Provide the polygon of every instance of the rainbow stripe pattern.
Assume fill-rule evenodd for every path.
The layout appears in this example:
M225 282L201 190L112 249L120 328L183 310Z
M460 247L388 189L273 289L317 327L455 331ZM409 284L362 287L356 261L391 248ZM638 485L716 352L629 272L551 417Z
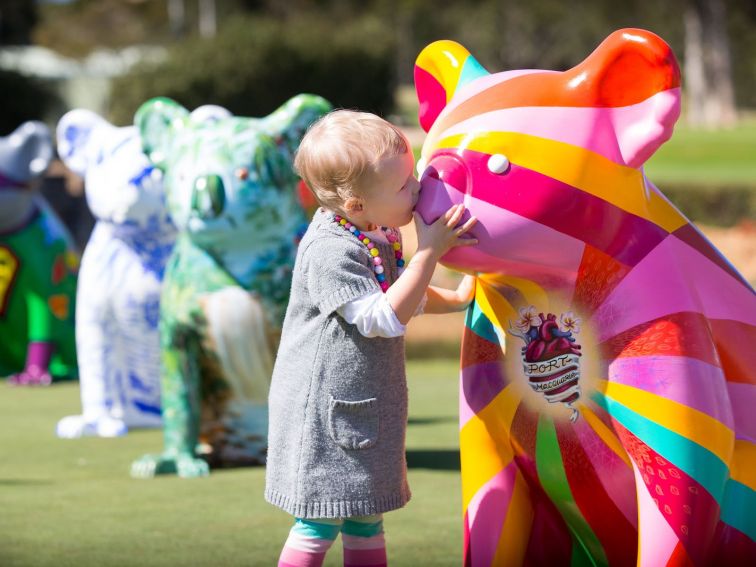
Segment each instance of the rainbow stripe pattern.
M417 209L428 223L457 202L480 220L472 232L480 244L451 250L443 259L446 265L478 275L476 298L468 312L462 350L460 393L460 432L465 541L464 559L467 566L571 565L658 566L750 564L756 556L756 428L754 388L756 376L756 293L730 264L645 176L641 166L671 135L680 110L680 72L674 53L662 39L641 29L615 31L584 61L566 72L520 70L489 74L461 45L448 41L432 43L418 56L415 72L421 124L428 133L422 152L422 190Z

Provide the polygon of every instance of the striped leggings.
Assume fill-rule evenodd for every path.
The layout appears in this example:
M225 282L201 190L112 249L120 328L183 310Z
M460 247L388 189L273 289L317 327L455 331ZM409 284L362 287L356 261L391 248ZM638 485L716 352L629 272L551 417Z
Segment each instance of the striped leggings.
M304 519L296 518L280 556L278 567L321 567L326 553L340 532L342 534L344 567L383 567L387 565L382 515L375 515L342 519Z

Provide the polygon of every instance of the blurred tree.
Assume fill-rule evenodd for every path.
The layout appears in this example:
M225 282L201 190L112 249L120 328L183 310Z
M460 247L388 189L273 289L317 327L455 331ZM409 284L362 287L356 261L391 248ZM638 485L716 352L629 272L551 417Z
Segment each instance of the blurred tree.
M730 54L730 47L725 4L723 0L689 0L684 16L685 28L685 83L688 95L688 106L687 118L689 123L713 128L732 125L736 120L735 102Z
M25 76L13 71L0 69L0 135L7 135L26 120L44 120L61 103L49 85L36 79Z
M5 45L25 45L30 43L31 37L31 31L36 24L38 20L36 8L36 4L28 0L3 0L0 3L0 44Z
M35 43L52 49L67 56L78 57L84 56L98 48L118 48L136 44L151 43L163 43L171 39L166 0L77 0L66 4L45 4L39 6L40 21L33 31L32 38Z
M393 109L393 96L396 85L394 74L394 48L391 35L378 20L369 17L344 23L335 35L333 25L326 17L310 15L306 18L296 17L285 21L243 17L227 21L213 40L197 38L185 40L174 46L166 63L154 68L142 67L114 82L110 118L117 123L129 123L139 105L148 99L157 96L169 96L190 109L208 103L220 104L238 115L259 116L269 113L293 95L303 92L319 94L339 107L355 107L385 115Z

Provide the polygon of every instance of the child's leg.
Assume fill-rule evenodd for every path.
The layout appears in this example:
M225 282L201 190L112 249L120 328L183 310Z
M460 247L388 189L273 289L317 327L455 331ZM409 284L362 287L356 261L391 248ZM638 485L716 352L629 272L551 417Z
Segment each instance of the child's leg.
M349 518L345 520L342 529L342 536L344 552L344 567L385 567L387 562L382 516L381 514L370 516Z
M333 543L342 527L342 520L322 519L312 520L296 518L295 523L290 532L279 559L278 567L321 567L326 553Z

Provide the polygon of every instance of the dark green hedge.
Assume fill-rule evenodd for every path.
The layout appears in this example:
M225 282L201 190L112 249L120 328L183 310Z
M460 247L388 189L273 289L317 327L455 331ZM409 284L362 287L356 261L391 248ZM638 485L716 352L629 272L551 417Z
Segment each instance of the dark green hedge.
M690 219L696 223L718 226L733 226L744 220L756 220L756 186L722 186L659 184L658 186L670 200L677 207Z
M14 130L22 123L29 120L44 120L47 116L60 102L57 96L49 85L40 81L9 70L0 70L0 135L5 136Z
M217 37L212 40L194 39L186 40L172 49L168 61L156 68L141 68L115 82L112 95L111 119L118 124L130 123L136 110L143 101L155 96L169 96L190 109L207 103L220 104L240 116L262 116L272 111L293 95L304 92L322 95L337 107L358 108L384 115L393 109L395 49L391 33L377 20L365 19L335 27L330 22L311 18L284 22L268 19L240 18L224 25Z

